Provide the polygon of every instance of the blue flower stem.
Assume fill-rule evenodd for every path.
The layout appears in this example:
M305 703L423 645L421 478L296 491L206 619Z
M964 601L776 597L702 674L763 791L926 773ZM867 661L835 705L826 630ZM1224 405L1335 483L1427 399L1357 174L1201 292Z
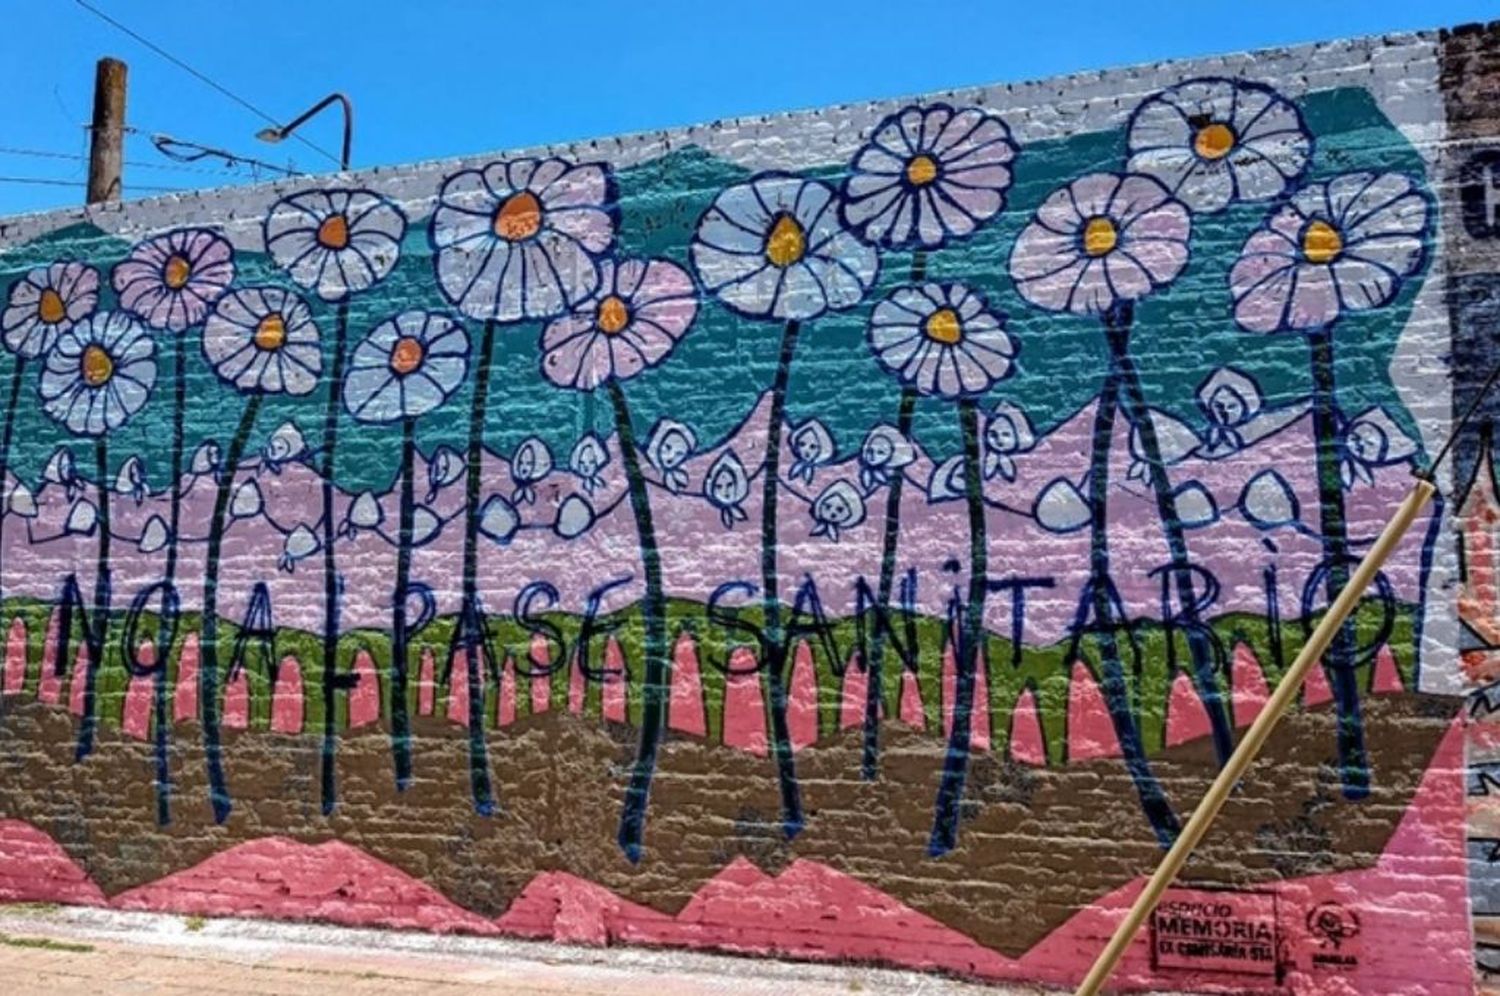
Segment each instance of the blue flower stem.
M218 683L220 653L217 600L221 553L230 493L237 470L264 396L257 393L250 396L225 456L215 490L215 500L209 528L204 580L201 653L202 657L199 673L199 693L210 800L216 823L222 824L228 818L232 805L224 772L219 722Z
M14 363L4 415L3 427L0 427L0 550L3 550L4 526L10 510L11 492L9 488L9 458L12 444L15 418L26 366L26 358L18 354L13 354ZM4 615L0 613L0 638L9 632ZM0 608L3 608L3 562L0 562ZM4 695L0 692L0 716L4 713Z
M761 564L764 608L763 664L769 691L769 706L773 748L781 797L784 834L790 840L803 829L804 819L788 723L785 666L788 654L779 598L777 554L777 511L781 438L791 367L801 326L799 321L791 320L786 323L771 393L771 403L763 468L762 495Z
M96 691L97 677L102 664L109 627L110 593L110 557L111 535L107 444L105 435L95 436L96 492L98 504L97 528L99 533L94 591L93 611L89 624L92 631L86 645L87 656L81 721L74 759L81 761L91 755L94 749L97 722Z
M411 786L412 775L412 740L407 702L409 634L407 617L415 510L414 492L415 420L412 416L402 418L402 434L400 476L400 498L396 569L392 603L391 712L391 737L396 788L402 792Z
M485 724L485 699L481 679L483 662L489 647L487 624L480 603L477 578L480 499L484 450L484 427L487 410L496 323L490 319L484 325L475 372L475 383L471 406L467 450L465 524L462 587L463 603L455 647L462 646L466 661L469 718L468 727L471 789L475 811L482 816L492 816L496 807L488 764Z
M171 726L168 719L167 673L169 657L176 638L179 619L177 608L180 602L175 581L178 560L182 497L181 484L184 466L186 386L187 378L187 329L179 329L174 338L171 475L168 537L162 595L162 612L158 619L153 679L153 720L158 824L164 826L170 823L170 802L172 787L169 760Z
M337 734L337 692L343 684L338 673L339 611L341 580L338 574L335 556L336 525L334 519L334 499L337 445L348 327L349 303L347 297L338 303L332 352L329 392L325 409L323 433L323 462L321 470L322 526L322 550L325 609L322 654L323 735L320 764L321 808L325 816L333 813L337 803L336 768Z
M1333 330L1330 324L1309 335L1312 388L1312 413L1316 447L1321 539L1327 596L1330 606L1349 583L1351 562L1343 488L1339 468L1343 419L1336 399ZM1356 670L1358 648L1355 626L1352 616L1338 631L1324 660L1337 708L1337 739L1343 794L1350 800L1362 799L1370 793L1371 773L1365 743Z
M1179 599L1179 621L1187 641L1192 664L1191 677L1209 719L1216 754L1222 767L1234 750L1233 734L1217 666L1219 657L1211 632L1200 617L1201 606L1195 585L1184 532L1154 422L1129 348L1134 306L1124 301L1104 315L1104 326L1111 353L1111 362L1124 388L1123 411L1139 436L1170 560L1169 571Z
M901 507L905 478L905 469L898 469L889 484L882 538L881 566L877 590L877 611L867 665L867 684L863 731L861 774L863 780L872 781L878 779L880 707L883 691L884 660L886 649L886 622L890 617L890 609L897 563ZM902 389L898 409L896 428L903 439L910 440L917 396L915 389L907 386Z
M666 606L660 558L646 482L641 470L634 431L626 396L618 380L612 379L606 384L614 410L618 442L624 463L641 553L645 590L642 608L645 629L641 732L637 755L627 791L617 841L632 864L642 858L645 819L660 740L667 721L671 675L666 626Z
M886 633L885 621L890 619L890 608L897 563L902 495L905 481L905 469L899 469L889 484L882 537L881 569L878 580L876 617L866 668L867 689L863 725L861 773L862 780L873 781L878 778L879 760L880 706L883 694L883 680ZM917 395L914 388L904 384L899 399L896 430L903 439L910 441ZM918 248L913 253L910 272L911 283L920 283L926 279L927 253Z
M1108 546L1108 509L1109 463L1121 383L1118 370L1110 370L1098 400L1093 427L1089 481L1090 531L1091 540L1090 573L1081 602L1074 643L1087 631L1095 636L1100 651L1101 688L1114 730L1143 811L1163 849L1170 846L1180 832L1180 825L1149 763L1134 713L1118 640L1118 630L1128 626L1128 620L1116 619ZM1090 614L1095 618L1092 626L1085 625Z
M929 856L938 857L951 851L957 844L959 817L969 758L979 651L985 633L983 616L987 587L987 535L978 424L977 401L965 398L957 404L964 459L965 496L968 515L970 556L967 597L962 618L957 620L956 675L953 719L928 848ZM977 707L987 709L990 703L982 702Z

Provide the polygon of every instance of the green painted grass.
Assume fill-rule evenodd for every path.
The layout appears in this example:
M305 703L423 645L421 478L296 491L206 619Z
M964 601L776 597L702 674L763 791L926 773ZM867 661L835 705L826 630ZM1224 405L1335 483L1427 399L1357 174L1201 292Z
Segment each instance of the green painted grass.
M1003 636L987 634L985 644L993 750L1003 752L1009 739L1011 713L1024 689L1034 691L1050 764L1065 761L1067 706L1072 669L1065 640L1045 646L1015 645ZM1168 655L1168 636L1161 624L1143 620L1120 638L1131 696L1148 753L1165 747L1166 707L1176 663L1191 661L1185 636L1173 633L1174 655ZM271 713L270 663L291 656L299 661L304 685L304 730L321 730L324 709L318 681L321 670L321 634L279 628L269 646L250 640L243 662L250 690L250 729L269 729ZM672 645L685 633L696 643L709 741L721 740L726 676L721 669L735 649L748 643L746 634L709 620L703 604L675 599L668 603L668 631ZM1229 656L1243 642L1259 661L1273 689L1318 619L1281 623L1281 654L1276 654L1268 621L1253 614L1230 614L1216 618L1210 625ZM840 653L832 660L819 636L808 635L817 675L820 735L831 736L839 730L843 670L856 648L856 621L851 618L830 621L827 637ZM618 642L628 670L627 711L631 724L639 723L642 702L644 626L637 606L596 619L590 649L591 667L603 668L606 634ZM930 736L941 736L943 620L922 615L916 618L916 671ZM114 613L97 685L98 714L103 725L119 725L129 678L123 663L123 613ZM422 652L430 650L436 661L435 712L444 715L449 685L443 674L454 617L441 617L413 641L409 663L408 710L417 716ZM4 626L17 616L25 621L28 634L24 698L35 698L40 684L49 605L19 597L4 604ZM383 715L389 715L389 634L360 628L343 634L338 644L338 669L350 671L359 652L367 652L376 664ZM514 618L490 619L489 635L498 660L509 658L528 668L533 633ZM1404 685L1411 688L1416 666L1413 607L1398 609L1388 641ZM888 649L882 687L886 717L898 715L901 675L898 657ZM200 625L197 613L184 614L168 659L167 684L169 695L175 687L183 643ZM549 710L567 709L571 668L560 665L546 678ZM583 620L574 614L552 613L540 617L557 629L569 655L574 653ZM1378 636L1380 613L1371 601L1355 617L1362 646ZM532 714L531 678L519 677L515 696L518 720ZM1098 677L1099 650L1095 637L1083 638L1078 655ZM588 682L584 715L602 715L602 685ZM496 688L486 681L486 713L493 725L497 707ZM226 687L233 654L221 652L219 693ZM84 633L75 618L69 652L78 659ZM1374 666L1368 661L1358 668L1360 689L1369 691ZM338 727L348 723L347 695L336 697ZM222 620L225 647L232 647L238 630L231 620ZM737 612L742 622L758 623L758 606ZM146 616L137 634L154 633L155 619ZM60 702L68 703L70 687L64 678ZM552 660L562 660L556 641L550 642ZM1220 674L1222 692L1228 696L1228 677Z

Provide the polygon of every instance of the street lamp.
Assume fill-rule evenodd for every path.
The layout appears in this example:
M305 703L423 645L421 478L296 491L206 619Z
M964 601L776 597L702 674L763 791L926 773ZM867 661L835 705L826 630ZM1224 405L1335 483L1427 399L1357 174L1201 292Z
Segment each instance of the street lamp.
M344 118L341 164L341 170L345 171L349 169L352 135L353 113L352 104L348 97L340 92L334 92L285 125L277 127L267 127L256 133L256 138L272 144L280 142L295 131L298 127L333 103L338 102L343 106Z

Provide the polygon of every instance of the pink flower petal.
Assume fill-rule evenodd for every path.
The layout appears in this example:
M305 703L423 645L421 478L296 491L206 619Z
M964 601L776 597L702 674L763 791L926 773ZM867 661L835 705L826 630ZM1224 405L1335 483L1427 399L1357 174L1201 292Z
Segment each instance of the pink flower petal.
M1301 265L1296 268L1296 281L1287 318L1288 327L1301 330L1319 328L1333 322L1339 315L1339 298L1328 266L1314 265Z
M1111 202L1120 186L1120 178L1111 173L1095 173L1083 177L1073 182L1066 189L1076 207L1075 212L1081 219L1108 214Z
M1166 203L1171 196L1157 179L1141 175L1128 175L1121 180L1110 202L1108 212L1122 228L1129 226L1144 215L1158 213L1154 210Z
M1237 296L1234 314L1237 323L1247 331L1267 333L1282 330L1281 322L1291 290L1295 269L1291 264L1287 263L1271 273L1245 285L1248 289Z

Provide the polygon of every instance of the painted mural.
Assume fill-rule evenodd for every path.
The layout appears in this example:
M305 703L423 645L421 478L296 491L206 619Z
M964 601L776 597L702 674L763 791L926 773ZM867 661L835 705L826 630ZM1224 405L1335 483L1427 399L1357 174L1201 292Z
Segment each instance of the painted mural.
M1392 371L1440 243L1431 164L1362 86L1280 91L1272 78L1188 75L1160 86L1098 128L1033 140L985 103L934 99L887 107L838 161L746 164L687 140L618 163L603 147L456 163L423 195L377 174L298 182L256 199L253 217L184 217L118 234L87 224L56 227L4 251L1 635L5 640L0 756L0 855L27 859L28 873L0 871L0 896L875 960L1061 983L1074 979L1260 706L1427 456L1426 418ZM1439 503L1409 538L1332 647L1269 758L1121 978L1128 984L1296 988L1429 982L1428 992L1466 991L1470 953L1413 956L1413 925L1395 898L1416 866L1461 912L1422 916L1421 930L1465 930L1456 699L1429 694L1423 629L1452 611L1432 582L1445 510ZM1205 945L1223 923L1237 943Z

